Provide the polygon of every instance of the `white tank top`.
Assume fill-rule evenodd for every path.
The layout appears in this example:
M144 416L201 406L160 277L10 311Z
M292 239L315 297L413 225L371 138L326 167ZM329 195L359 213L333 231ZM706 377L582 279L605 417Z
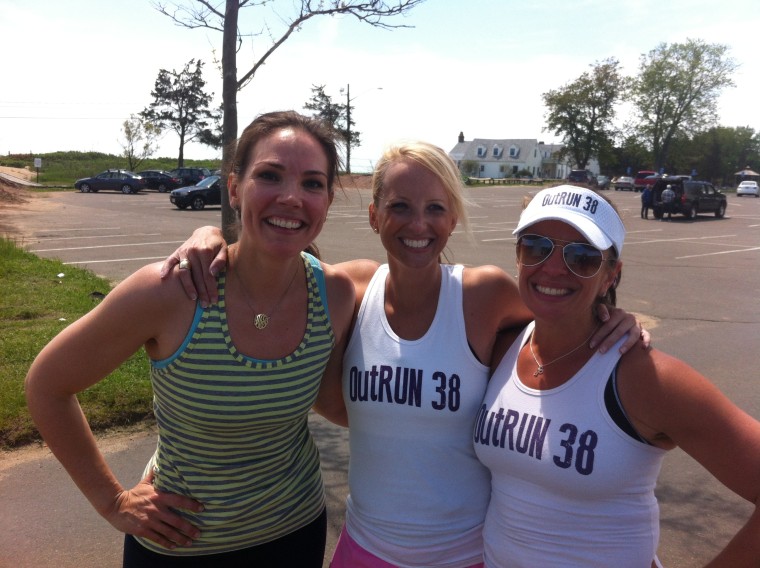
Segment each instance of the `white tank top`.
M487 384L489 370L476 359L467 343L462 302L462 266L441 265L442 279L437 311L430 327L422 338L410 341L399 338L388 323L384 309L384 294L388 266L379 267L365 294L343 362L343 391L350 423L349 496L347 500L346 527L351 537L372 554L399 567L462 568L482 561L482 527L489 496L489 474L476 458L470 436Z
M521 382L515 371L517 356L533 329L532 322L511 347L492 376L473 434L476 454L492 473L492 494L484 529L486 567L532 568L539 566L574 568L586 567L648 568L655 558L659 536L659 512L654 490L665 450L635 440L618 427L605 409L604 387L620 356L618 348L623 339L605 354L596 353L576 375L559 387L547 390L533 390Z

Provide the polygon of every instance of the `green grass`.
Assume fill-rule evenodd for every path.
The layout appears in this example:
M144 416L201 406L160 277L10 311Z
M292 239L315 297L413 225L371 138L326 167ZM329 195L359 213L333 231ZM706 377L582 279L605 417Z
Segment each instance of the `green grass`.
M0 166L20 168L27 168L36 174L34 158L42 158L42 167L39 172L39 184L61 187L71 186L78 179L95 175L110 168L119 169L126 169L128 165L126 157L96 152L78 152L71 151L43 154L20 154L0 156ZM171 170L179 166L176 158L161 157L149 159L138 165L138 170L156 169ZM183 161L185 167L206 167L212 170L219 169L221 165L221 160L187 160ZM32 181L38 181L35 174Z
M0 238L0 362L0 448L7 449L38 440L39 436L27 410L23 389L23 383L27 370L42 347L64 328L94 307L99 301L92 292L107 294L111 288L109 282L96 276L92 272L67 266L58 261L39 258L23 250L12 240ZM79 401L94 431L136 422L152 415L152 393L149 378L149 363L142 349L107 378L79 395ZM97 345L93 345L93 356L97 356Z

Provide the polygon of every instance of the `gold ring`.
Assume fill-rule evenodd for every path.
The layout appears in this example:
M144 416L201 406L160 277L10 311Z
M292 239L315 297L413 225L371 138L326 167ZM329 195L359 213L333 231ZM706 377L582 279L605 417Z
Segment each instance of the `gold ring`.
M184 258L186 259L181 259L178 266L180 270L188 270L191 268L191 264L189 260L190 259Z

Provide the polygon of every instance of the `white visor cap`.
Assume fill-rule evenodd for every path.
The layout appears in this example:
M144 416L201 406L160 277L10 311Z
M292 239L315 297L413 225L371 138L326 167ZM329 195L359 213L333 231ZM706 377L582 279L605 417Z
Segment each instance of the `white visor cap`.
M545 220L556 220L564 222L574 227L594 246L601 250L606 250L613 246L620 258L625 238L625 226L617 213L607 201L595 192L589 189L571 185L563 185L541 190L530 202L521 214L517 227L513 232L514 236L519 234L532 225Z

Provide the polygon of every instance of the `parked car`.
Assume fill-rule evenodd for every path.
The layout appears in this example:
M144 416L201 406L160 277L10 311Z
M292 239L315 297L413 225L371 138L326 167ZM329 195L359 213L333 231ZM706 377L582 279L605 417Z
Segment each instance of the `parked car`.
M634 191L643 191L644 186L643 182L646 177L658 174L656 171L648 170L642 170L638 171L634 178Z
M185 209L189 206L194 210L200 210L209 205L221 205L221 188L219 176L209 176L204 179L193 186L179 188L170 192L170 202L180 209Z
M629 176L619 176L614 182L614 186L616 191L621 190L625 190L634 191L634 178Z
M184 167L174 169L169 174L182 180L182 186L189 186L196 185L197 183L211 175L210 171L206 168Z
M156 190L162 193L181 187L183 184L181 178L172 175L170 172L162 170L145 170L136 173L145 179L147 188Z
M120 191L125 194L132 194L138 192L146 187L146 183L144 179L131 171L118 169L109 169L93 177L83 178L75 181L74 185L76 189L83 193L96 192L103 190L115 190Z
M567 177L567 181L573 183L578 183L594 187L598 184L597 183L596 176L589 170L584 169L582 170L572 170Z
M611 182L609 177L602 175L600 175L596 177L596 179L597 185L600 190L609 190Z
M713 185L707 182L681 179L677 177L672 178L665 176L657 180L653 187L653 210L655 219L660 219L663 213L662 192L669 184L676 194L674 202L673 213L679 213L691 219L695 219L699 213L707 213L712 212L718 218L724 217L727 207L727 200L725 194L715 189Z
M757 181L746 180L741 182L737 187L736 192L737 197L740 197L744 195L753 195L756 197L760 197L760 189Z

